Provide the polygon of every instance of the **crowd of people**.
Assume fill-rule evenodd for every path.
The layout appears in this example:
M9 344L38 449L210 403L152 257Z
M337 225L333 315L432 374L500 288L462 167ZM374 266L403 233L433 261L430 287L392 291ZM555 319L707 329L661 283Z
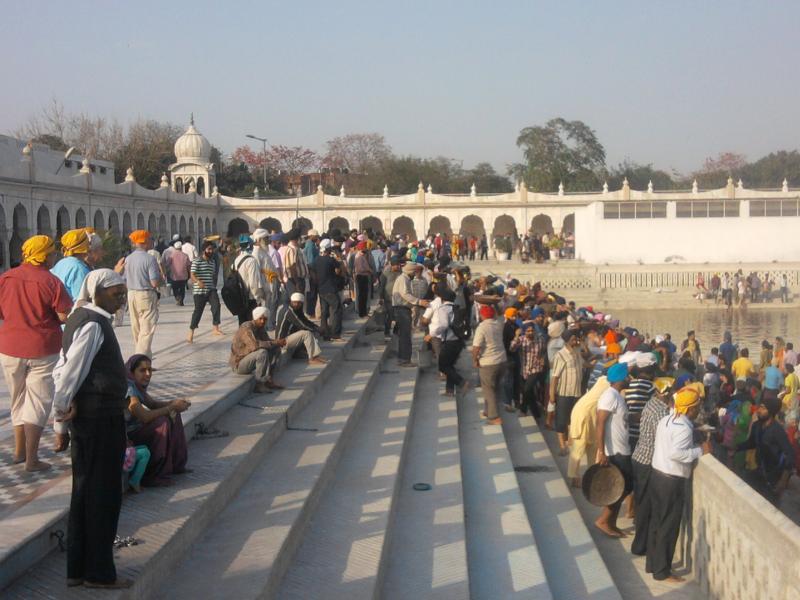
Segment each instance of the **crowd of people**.
M213 333L221 335L221 305L238 317L239 327L233 335L229 363L233 372L254 377L256 394L284 388L274 379L283 355L325 365L320 340L339 341L346 306L360 317L370 316L388 339L398 337L398 366L415 368L413 331L423 333L421 352L432 353L447 397L465 393L475 384L481 387L486 425L501 424L500 411L532 416L557 432L560 454L569 455L568 478L580 486L582 462L614 465L625 478L624 497L604 508L595 525L609 537L625 536L616 523L625 496L637 527L632 552L647 555L647 567L656 579L675 579L670 570L693 460L712 451L776 505L798 461L798 358L790 342L764 342L758 366L728 336L705 357L692 331L678 348L667 333L652 337L590 307L581 307L535 284L489 274L474 277L465 259L485 256L485 239L434 236L418 241L371 231L269 231L259 228L230 240L211 235L196 246L185 236L155 249L147 230L130 233L131 249L110 268L98 268L104 252L100 238L91 228L68 231L57 244L46 235L33 236L22 245L23 263L0 276L0 359L10 392L15 444L14 459L30 472L49 468L37 455L42 431L55 408L56 451L71 449L73 480L68 537L68 585L127 588L132 582L116 578L112 550L124 488L171 485L174 476L187 472L188 454L181 416L192 404L187 398L162 403L147 392L154 373L152 347L161 302L168 298L183 307L189 285L194 303L187 340L191 344L207 304L211 307ZM125 361L114 333L124 308L128 311L136 352ZM459 357L467 346L478 380L459 366Z
M695 298L702 302L707 299L713 300L715 304L722 304L729 308L734 306L743 307L750 303L771 303L778 298L782 304L791 302L788 274L782 273L777 279L774 274L766 272L761 276L756 272L750 272L746 276L741 268L734 272L714 273L706 282L706 277L702 272L698 272L695 279Z

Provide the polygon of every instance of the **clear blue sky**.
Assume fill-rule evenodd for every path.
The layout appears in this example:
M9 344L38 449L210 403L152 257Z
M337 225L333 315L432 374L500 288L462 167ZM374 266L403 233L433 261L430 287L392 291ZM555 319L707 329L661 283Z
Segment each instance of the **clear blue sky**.
M190 2L8 1L2 7L0 132L10 132L54 96L70 111L115 117L126 123L140 116L184 124L193 110L198 128L225 153L246 142L245 132L267 137L275 144L304 145L320 151L330 137L355 132L381 132L397 153L458 158L467 166L486 159L500 169L522 157L514 142L520 129L557 116L584 121L596 130L612 165L626 158L687 172L720 151L737 151L755 159L775 149L797 149L800 140L798 59L800 55L800 2L716 1L611 2L453 1Z

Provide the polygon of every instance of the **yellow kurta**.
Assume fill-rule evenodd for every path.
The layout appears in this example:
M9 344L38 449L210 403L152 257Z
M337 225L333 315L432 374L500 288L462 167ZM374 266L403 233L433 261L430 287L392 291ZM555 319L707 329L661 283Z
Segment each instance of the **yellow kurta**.
M597 381L594 386L581 397L576 403L571 414L569 431L570 447L570 453L568 465L568 477L572 478L577 477L583 456L587 456L589 465L595 464L596 445L597 405L600 397L609 386L606 376L602 376Z

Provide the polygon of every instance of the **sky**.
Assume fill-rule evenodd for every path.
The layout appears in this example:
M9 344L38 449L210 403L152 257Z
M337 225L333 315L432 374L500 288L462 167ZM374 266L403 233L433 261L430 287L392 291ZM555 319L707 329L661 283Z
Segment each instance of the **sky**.
M70 111L118 119L123 125L142 117L185 124L193 111L197 128L226 154L247 142L246 133L268 138L271 144L300 145L324 152L326 139L350 133L381 132L396 153L453 158L468 167L485 160L501 171L523 157L515 142L520 130L559 116L588 123L605 147L609 167L626 159L687 173L701 166L704 158L731 150L754 160L776 149L797 149L800 139L798 62L800 3L779 1L574 1L470 0L294 2L74 0L11 0L3 6L3 34L0 38L0 132L10 133L55 97Z

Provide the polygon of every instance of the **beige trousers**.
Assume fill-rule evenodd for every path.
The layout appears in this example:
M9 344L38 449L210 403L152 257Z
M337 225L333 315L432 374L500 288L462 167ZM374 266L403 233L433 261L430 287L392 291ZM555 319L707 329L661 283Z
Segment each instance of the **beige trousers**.
M571 438L567 473L567 478L575 478L580 476L580 468L583 457L586 456L587 460L587 466L591 466L595 464L597 447L595 440L589 440L582 438L577 439Z
M286 345L284 351L292 358L296 350L301 344L305 346L308 358L313 358L321 354L321 349L313 333L307 330L303 330L292 333L286 337Z
M135 353L152 356L152 341L159 316L158 309L158 302L155 290L129 290L128 295L128 310L131 322L132 333L135 344Z
M28 424L45 427L52 407L55 386L52 373L58 359L58 354L51 355L35 359L26 359L0 354L0 359L11 399L11 418L13 426Z

